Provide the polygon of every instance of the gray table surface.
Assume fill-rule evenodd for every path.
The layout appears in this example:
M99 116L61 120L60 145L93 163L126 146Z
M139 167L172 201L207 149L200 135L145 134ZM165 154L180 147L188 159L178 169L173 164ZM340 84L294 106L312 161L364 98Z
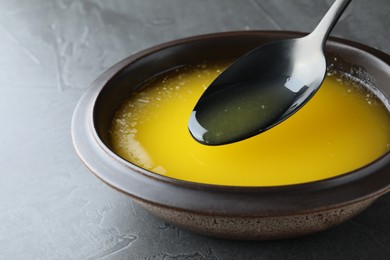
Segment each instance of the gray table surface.
M305 237L280 241L261 242L230 241L206 237L177 228L151 216L124 195L108 187L89 173L76 156L71 141L70 126L73 110L82 93L97 76L116 62L133 53L162 42L198 34L235 30L286 30L311 31L333 1L329 0L242 0L180 0L79 0L0 0L0 250L0 259L208 259L390 259L390 194L385 195L361 215L331 230ZM334 35L364 43L390 54L390 0L354 0L333 32Z

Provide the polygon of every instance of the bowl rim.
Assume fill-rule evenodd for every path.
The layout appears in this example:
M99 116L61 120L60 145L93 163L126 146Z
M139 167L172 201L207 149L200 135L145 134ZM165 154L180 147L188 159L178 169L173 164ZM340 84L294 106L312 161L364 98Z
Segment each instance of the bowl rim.
M277 186L230 186L199 183L176 179L151 172L129 162L123 159L110 150L99 137L94 124L93 116L95 104L102 90L112 78L127 67L148 55L161 51L172 46L183 45L193 42L214 39L223 39L227 37L245 37L256 36L271 40L278 38L287 38L303 36L307 33L288 31L234 31L193 36L172 41L157 45L134 54L126 58L114 65L97 78L85 92L78 103L73 114L71 131L73 144L79 157L91 172L110 186L136 199L156 205L193 212L202 212L206 214L217 213L221 215L265 216L280 215L290 215L295 212L309 212L338 207L382 195L390 190L390 150L386 153L369 164L353 171L322 180L303 183ZM327 45L341 46L360 50L390 66L390 56L380 51L359 43L334 37L330 37ZM232 203L236 203L236 207L231 207Z

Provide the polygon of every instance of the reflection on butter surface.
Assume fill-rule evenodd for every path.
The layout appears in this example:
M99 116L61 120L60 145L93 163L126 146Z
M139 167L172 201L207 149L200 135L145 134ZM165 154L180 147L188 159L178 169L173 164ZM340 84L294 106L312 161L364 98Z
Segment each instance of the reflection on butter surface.
M228 64L201 64L196 66L178 69L155 78L123 104L114 117L110 131L112 146L115 152L127 160L144 168L163 175L179 179L202 183L241 186L269 186L302 183L336 176L363 166L379 157L389 150L390 138L390 116L388 111L380 101L371 93L360 87L342 83L334 76L328 76L319 91L308 104L285 122L264 133L237 143L221 146L205 146L198 143L191 137L187 128L188 119L195 104L205 89Z

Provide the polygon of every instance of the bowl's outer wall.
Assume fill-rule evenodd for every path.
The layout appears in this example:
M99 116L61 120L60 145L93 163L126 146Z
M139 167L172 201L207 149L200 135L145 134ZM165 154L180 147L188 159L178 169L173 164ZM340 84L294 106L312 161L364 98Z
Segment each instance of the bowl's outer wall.
M342 206L379 196L389 190L390 178L390 154L388 153L370 165L354 172L327 180L304 184L275 187L232 187L200 184L171 179L144 170L116 156L109 148L108 128L114 112L120 104L132 91L152 76L177 66L213 59L234 58L261 44L272 40L304 35L299 33L277 32L231 32L194 37L163 44L134 55L117 64L96 80L83 96L76 108L72 123L72 134L75 147L80 157L89 169L109 185L139 200L144 202L189 212L195 212L228 216L275 216L308 213ZM390 56L360 44L332 38L326 46L333 63L343 65L343 70L349 73L359 75L359 70L365 71L372 76L372 80L385 96L390 97ZM339 61L333 61L335 56Z
M254 217L206 215L178 210L155 205L134 200L141 206L156 216L168 222L189 230L199 233L212 236L224 238L246 240L268 240L283 239L311 234L331 228L354 217L373 203L376 200L376 196L368 199L336 208L326 209L309 213L284 216Z

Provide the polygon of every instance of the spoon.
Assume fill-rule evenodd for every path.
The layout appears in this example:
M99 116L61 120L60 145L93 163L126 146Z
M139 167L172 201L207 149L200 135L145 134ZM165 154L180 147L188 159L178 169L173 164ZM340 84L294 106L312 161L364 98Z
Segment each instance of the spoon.
M273 127L286 119L302 107L317 91L325 78L326 70L326 62L324 51L326 39L351 0L336 0L313 32L304 37L277 41L266 44L255 49L241 57L216 78L201 96L191 114L188 125L189 131L195 140L206 145L221 145L239 141L256 135Z

